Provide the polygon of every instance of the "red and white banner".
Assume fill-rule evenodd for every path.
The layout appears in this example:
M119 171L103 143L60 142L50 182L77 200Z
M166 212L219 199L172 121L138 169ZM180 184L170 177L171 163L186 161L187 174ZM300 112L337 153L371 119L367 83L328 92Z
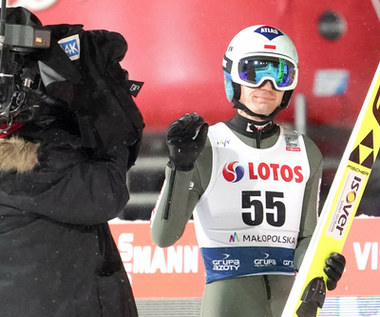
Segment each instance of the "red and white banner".
M205 281L203 264L200 252L196 241L193 222L189 222L183 236L175 245L163 249L156 246L150 239L149 222L110 222L111 230L120 252L126 270L131 280L133 291L136 298L198 298L202 296ZM380 295L380 284L378 283L380 268L379 248L380 238L378 231L380 227L380 218L355 218L343 252L347 260L346 270L336 290L327 293L329 297L373 296Z
M110 223L112 233L117 244L126 270L129 276L133 291L136 298L196 298L202 296L204 284L204 272L202 260L195 236L194 226L192 222L188 223L185 232L179 241L174 245L168 248L161 248L156 246L152 241L150 237L149 226L149 221L144 222L134 222Z
M376 296L380 295L380 285L379 281L380 267L379 247L380 243L380 237L379 233L380 223L380 218L355 218L353 223L344 248L343 253L347 261L345 272L336 290L329 292L329 296Z

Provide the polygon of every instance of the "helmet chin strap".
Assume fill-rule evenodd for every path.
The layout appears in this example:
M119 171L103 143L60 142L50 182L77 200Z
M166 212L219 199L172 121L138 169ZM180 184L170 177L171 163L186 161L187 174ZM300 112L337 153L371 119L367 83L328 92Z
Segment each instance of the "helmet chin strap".
M274 117L282 110L282 107L280 106L277 107L272 113L268 115L260 114L254 112L249 109L243 104L239 101L235 99L233 101L234 105L233 107L237 109L239 109L243 111L250 116L258 117L259 118L263 120L263 121L254 122L258 124L258 125L262 125L267 123L273 121Z

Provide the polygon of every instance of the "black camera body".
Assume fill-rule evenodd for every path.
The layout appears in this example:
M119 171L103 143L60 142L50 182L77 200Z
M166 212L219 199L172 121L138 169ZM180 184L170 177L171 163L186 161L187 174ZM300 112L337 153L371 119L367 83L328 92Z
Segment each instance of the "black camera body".
M0 27L0 133L5 133L10 129L12 122L19 121L27 121L33 118L35 110L38 106L42 88L38 68L38 63L35 57L36 53L42 49L49 49L51 42L51 32L39 26L31 25L25 21L25 23L19 23L26 9L21 8L17 8L13 14L20 14L15 18L15 22L6 23L7 10L4 0L2 0L1 12Z
M50 48L50 31L26 25L12 24L5 24L5 33L4 44L9 46L11 51L25 51L27 52L36 49Z

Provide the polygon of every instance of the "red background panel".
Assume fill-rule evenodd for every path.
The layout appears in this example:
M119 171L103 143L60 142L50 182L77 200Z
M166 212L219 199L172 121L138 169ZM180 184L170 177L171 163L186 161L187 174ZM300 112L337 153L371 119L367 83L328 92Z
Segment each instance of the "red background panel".
M161 0L157 1L145 0L27 0L9 0L10 5L24 5L33 9L44 24L73 23L83 24L86 29L105 29L123 33L129 44L129 49L122 64L130 73L131 79L145 81L145 86L136 100L142 110L148 130L162 130L174 119L186 112L197 111L211 123L229 118L235 113L225 98L221 65L223 56L229 42L235 34L243 28L256 24L270 24L278 27L287 33L294 41L298 49L300 60L300 81L295 93L301 93L306 96L308 118L311 123L352 126L362 104L380 57L380 22L375 10L376 0L335 0L306 1L302 0L228 0L224 1L212 0ZM315 72L320 69L345 69L349 71L348 91L341 96L327 97L318 97L313 95L313 88ZM321 14L329 9L343 17L346 25L346 31L340 39L333 41L325 40L318 32L318 20ZM281 113L279 119L285 121L293 120L293 106L287 111Z

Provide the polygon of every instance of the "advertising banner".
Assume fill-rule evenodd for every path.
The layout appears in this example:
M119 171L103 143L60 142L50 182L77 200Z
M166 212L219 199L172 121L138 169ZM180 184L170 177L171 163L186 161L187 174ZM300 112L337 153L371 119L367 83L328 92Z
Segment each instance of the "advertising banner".
M174 245L168 248L159 248L151 240L149 230L149 222L138 222L112 221L110 224L112 233L117 244L126 270L130 278L134 292L136 298L194 298L201 297L205 281L205 275L201 255L196 241L193 221L189 222L181 239ZM346 270L336 290L328 292L328 297L371 297L380 295L380 286L378 282L380 274L380 254L379 250L380 238L377 232L380 227L380 218L355 218L343 252L347 261Z
M204 272L202 260L195 236L194 226L192 222L188 223L185 232L179 241L173 246L166 248L157 247L152 241L150 237L149 226L149 222L116 222L112 221L110 225L113 236L118 246L123 263L132 285L134 294L136 298L196 298L202 296L204 281Z
M378 232L380 227L380 218L355 218L346 242L343 253L346 258L347 263L345 272L341 280L338 284L337 289L329 293L329 296L380 296L380 284L378 283L380 275L379 254L380 236Z

